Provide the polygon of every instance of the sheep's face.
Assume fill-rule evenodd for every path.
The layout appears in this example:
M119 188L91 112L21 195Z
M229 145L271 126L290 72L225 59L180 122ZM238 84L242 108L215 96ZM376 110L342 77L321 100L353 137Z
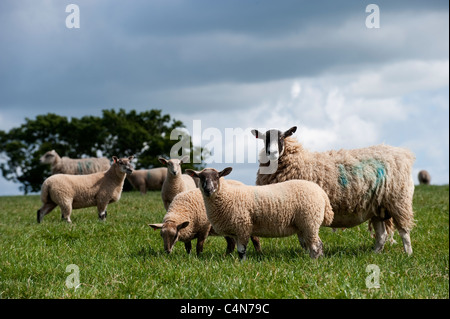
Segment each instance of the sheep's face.
M52 164L54 162L56 154L55 150L53 150L45 153L40 159L41 164Z
M172 221L168 221L162 224L150 224L149 226L155 230L160 228L160 234L163 239L164 245L164 249L167 253L171 253L175 243L178 241L181 229L185 228L189 225L188 221L178 224Z
M198 177L200 180L199 186L202 192L205 196L209 197L218 191L220 187L220 177L226 176L231 172L232 168L228 167L221 171L220 172L214 169L210 168L206 168L199 172L187 169L186 173L193 177Z
M160 156L159 160L162 164L167 166L168 172L169 174L176 175L181 175L182 171L181 170L181 165L189 160L189 156L185 156L181 159L171 159L167 160L161 157Z
M168 172L173 175L180 175L181 173L181 161L177 159L170 159L167 164Z
M284 146L285 146L284 142L285 138L292 135L296 131L297 127L295 126L284 132L279 131L274 129L266 131L266 133L262 133L255 129L251 131L255 137L264 141L265 154L270 161L275 161L279 159L282 155L284 151Z
M132 167L131 161L133 160L134 156L131 156L127 158L122 158L120 159L115 156L113 156L113 159L115 166L116 164L119 170L119 171L128 175L132 174L133 170L133 165Z

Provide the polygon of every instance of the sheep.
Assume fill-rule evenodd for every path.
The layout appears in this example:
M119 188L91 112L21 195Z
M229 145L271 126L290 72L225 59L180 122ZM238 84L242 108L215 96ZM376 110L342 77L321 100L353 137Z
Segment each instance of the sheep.
M429 185L431 180L431 177L427 170L421 170L418 174L418 179L420 184Z
M205 241L208 236L219 236L212 228L207 217L202 195L200 189L195 189L179 193L173 200L169 207L168 211L164 217L163 223L157 224L149 224L154 230L161 229L160 234L164 242L164 250L168 253L172 252L173 247L178 240L184 242L186 251L189 255L191 251L191 241L197 237L196 252L198 256L203 250L203 246ZM235 247L235 242L232 238L225 236L227 243L226 255L232 253ZM251 239L256 250L261 253L259 238L251 236ZM238 186L244 184L237 181L227 180L228 184Z
M94 158L72 159L68 157L62 157L62 159L54 149L45 153L40 159L41 164L51 164L51 174L61 174L82 175L94 173L108 170L111 165L109 159L105 158Z
M147 190L161 190L167 174L167 168L163 167L157 167L157 168L137 170L133 171L133 174L127 176L127 180L131 183L134 188L139 190L141 194L146 194Z
M210 168L206 168L201 171L185 170L188 174L200 177L200 189L202 193L207 215L213 229L220 235L236 238L238 253L240 260L244 260L246 256L246 248L250 236L271 237L285 237L297 234L302 247L309 249L310 257L314 259L323 255L323 245L319 237L319 227L328 226L333 222L333 212L327 195L318 185L312 182L301 180L293 180L271 185L259 186L246 186L234 187L227 184L222 177L227 176L232 170L231 166L220 171Z
M46 179L43 184L41 190L41 200L43 204L41 208L37 211L37 222L40 223L45 215L52 211L55 207L59 205L61 210L62 218L71 224L70 216L73 209L97 206L99 219L105 220L107 216L107 205L120 199L125 178L125 176L131 174L133 170L131 163L133 156L119 159L113 155L113 163L107 171L84 175L55 174Z
M197 188L197 184L191 176L184 174L182 174L181 165L185 162L189 160L189 156L184 156L181 160L177 159L171 159L167 160L161 157L157 158L162 164L167 166L168 171L164 182L162 187L161 196L166 212L168 209L170 204L175 196L181 192Z
M405 252L412 255L410 232L414 225L412 202L414 190L414 183L412 177L412 168L415 158L414 154L408 150L383 144L360 149L319 152L308 152L292 135L297 130L295 126L286 131L270 130L264 134L256 130L252 130L254 137L265 140L265 144L260 154L260 162L256 181L256 185L266 185L293 179L302 179L315 182L324 189L329 197L334 213L333 228L353 227L369 220L369 229L373 224L376 241L374 251L381 252L388 237L396 226L402 239Z

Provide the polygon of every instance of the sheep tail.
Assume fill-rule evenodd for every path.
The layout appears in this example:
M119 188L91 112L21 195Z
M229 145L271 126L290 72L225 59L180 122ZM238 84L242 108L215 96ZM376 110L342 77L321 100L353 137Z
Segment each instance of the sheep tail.
M49 192L49 188L50 186L46 183L44 181L44 183L41 190L41 199L42 203L49 203L47 202L51 201Z
M334 213L328 197L324 192L325 205L324 218L321 226L329 226L332 224L334 217Z

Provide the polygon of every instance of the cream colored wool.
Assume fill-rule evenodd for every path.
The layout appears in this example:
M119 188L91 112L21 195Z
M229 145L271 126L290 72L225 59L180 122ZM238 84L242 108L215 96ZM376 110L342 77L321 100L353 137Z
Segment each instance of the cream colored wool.
M157 168L137 170L133 171L133 174L127 176L128 181L130 182L135 189L139 190L141 194L146 194L147 190L161 190L167 174L167 168L163 167L159 167Z
M161 235L163 238L165 251L170 253L172 251L174 244L178 241L184 242L187 253L191 252L191 241L197 239L196 253L199 254L203 251L203 246L205 241L208 236L219 236L213 229L207 217L202 195L200 189L195 189L183 192L175 196L169 207L168 211L164 217L162 224L150 224L149 226L155 229L161 229ZM227 242L227 254L232 252L235 247L235 241L230 238L226 238ZM232 180L226 180L226 182L233 186L238 187L245 184L238 181ZM261 250L258 238L251 238L256 249L259 253Z
M167 175L162 187L162 191L161 195L165 209L168 210L170 204L175 197L177 195L182 192L190 190L197 188L194 179L188 175L184 174L175 175L167 174Z
M257 174L256 185L264 185L276 183L294 179L302 179L314 182L323 188L328 195L334 212L334 220L330 227L352 227L369 220L372 224L383 220L389 232L393 229L392 221L399 231L402 237L404 233L408 234L414 225L412 202L414 190L414 185L411 173L415 158L413 154L408 150L383 144L360 149L319 152L308 152L294 137L286 137L285 142L285 148L278 160L278 167L276 173L270 174ZM405 247L408 254L413 251ZM375 249L382 250L382 246Z
M105 158L92 158L72 159L68 157L60 157L55 150L53 150L46 153L40 158L41 164L51 164L51 174L60 174L83 175L105 171L109 169L111 165L109 159Z
M180 160L176 159L172 159L166 160L163 158L159 158L159 160L163 165L167 165L168 172L167 170L166 178L162 186L161 196L164 206L167 211L170 204L176 195L182 192L193 189L197 188L197 184L191 176L182 173L181 164L182 166L184 160L189 157L185 157Z
M333 222L333 212L326 193L316 184L308 181L295 180L264 186L249 186L233 187L223 182L223 178L219 178L218 189L209 196L204 193L204 186L201 186L208 219L216 232L221 235L233 237L237 239L239 256L245 259L245 251L250 236L271 237L284 237L297 234L302 245L309 249L312 259L322 255L322 243L319 237L319 227L328 226ZM207 170L213 169L206 169L201 172L195 172L200 176Z
M37 212L38 223L47 214L57 206L60 206L62 218L71 223L70 216L73 209L78 209L87 207L96 206L98 210L99 218L106 219L106 209L108 204L118 201L120 199L126 174L132 173L132 167L130 163L133 157L119 159L113 156L114 162L107 171L86 175L79 175L59 174L53 175L46 179L43 184L41 190L41 198L43 205Z

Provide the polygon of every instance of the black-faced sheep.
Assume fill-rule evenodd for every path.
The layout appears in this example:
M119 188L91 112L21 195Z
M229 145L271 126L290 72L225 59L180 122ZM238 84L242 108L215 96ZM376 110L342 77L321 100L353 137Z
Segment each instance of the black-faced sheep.
M171 252L176 242L179 241L184 242L186 251L189 255L192 247L191 241L197 238L196 251L198 256L203 250L203 246L205 241L208 236L219 236L212 228L207 216L206 210L200 189L194 189L178 194L173 200L169 207L168 211L164 217L163 223L153 224L149 224L154 230L159 229L161 230L160 234L163 239L164 245L164 249L167 253ZM227 254L233 252L236 244L233 238L225 236L227 243ZM251 239L257 252L261 252L259 238L251 236ZM231 185L244 185L238 181L226 180Z
M60 206L62 218L71 224L70 217L72 210L82 208L96 206L98 211L99 218L105 220L107 215L106 209L108 204L118 201L120 199L126 174L131 174L133 169L131 162L133 156L126 158L119 159L113 155L113 163L107 171L84 175L55 174L46 179L42 185L41 194L42 206L37 212L37 222L40 223L45 215L52 211L56 206Z
M171 159L167 160L161 157L157 158L163 165L167 166L167 175L162 187L161 196L166 212L168 209L170 204L175 196L180 193L189 190L197 188L197 186L193 178L190 176L182 173L181 165L186 161L189 160L189 156L184 156L181 160L177 159Z
M284 237L297 234L301 245L309 250L311 258L317 258L323 254L322 243L319 237L319 227L324 226L329 226L333 219L333 212L326 193L315 183L302 180L295 180L264 186L246 186L234 187L227 184L221 177L228 175L233 168L229 167L219 172L215 169L207 168L199 172L187 169L186 172L200 178L200 188L202 192L208 218L215 231L221 235L236 238L238 253L241 260L245 258L247 244L250 236L269 237Z
M127 176L127 180L131 183L134 188L140 191L141 194L146 194L147 190L161 190L167 174L167 168L163 167L158 167L158 168L135 170L134 169L133 174Z
M427 170L421 170L418 174L418 179L420 184L423 185L429 185L431 181L431 177Z
M60 174L83 175L90 174L98 172L105 171L109 169L111 165L109 159L105 158L94 158L72 159L68 157L60 157L55 150L51 150L53 151L46 152L40 159L41 164L51 164L51 174Z
M410 232L414 225L412 203L414 188L412 176L412 167L415 157L410 151L405 149L386 145L378 145L360 149L319 152L309 152L295 139L291 136L296 130L296 126L284 132L273 130L262 133L256 130L252 131L256 138L263 139L265 143L264 147L260 154L260 164L256 181L256 185L266 185L294 179L302 179L314 182L323 188L328 195L334 212L334 219L331 227L336 228L356 226L368 220L374 226L376 238L375 251L378 252L382 250L388 236L387 227L390 233L393 227L392 222L398 230L403 242L405 252L411 255L412 249L410 239Z

